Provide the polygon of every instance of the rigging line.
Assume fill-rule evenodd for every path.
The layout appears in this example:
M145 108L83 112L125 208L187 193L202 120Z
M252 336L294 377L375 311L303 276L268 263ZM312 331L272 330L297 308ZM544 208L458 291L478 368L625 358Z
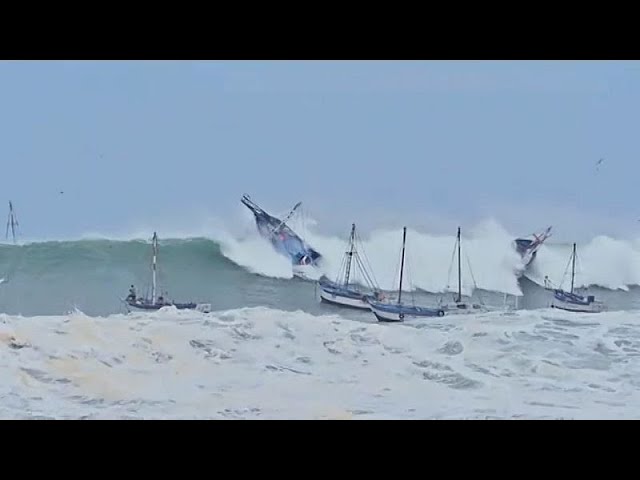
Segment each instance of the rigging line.
M480 303L484 305L484 300L482 295L479 289L473 273L470 260L468 255L465 252L465 257L467 261L468 266L472 280L474 287L474 292L472 292L472 295L475 291L476 292L480 301Z
M372 283L368 273L365 268L359 255L356 255L356 267L360 269L361 271L361 277L362 275L364 282L368 285L365 285L372 289L376 289Z
M576 258L576 263L575 278L579 277L578 276L578 274L579 270L581 273L582 269L582 264L580 258L577 253L577 249L576 248L575 260ZM579 287L577 281L576 284L575 290L577 290L581 288L583 288L583 290L588 289L588 286L584 287Z
M363 257L369 272L373 281L374 288L378 290L380 289L379 284L376 277L372 267L365 250L364 251L364 247L362 250ZM358 241L358 242L363 243L360 238L360 237L356 231L356 237Z
M357 259L357 263L360 268L362 272L361 272L363 277L368 284L368 285L371 289L376 290L376 286L371 277L369 273L366 269L359 255L358 255Z
M348 258L348 252L345 251L345 252L342 256L340 267L339 271L337 272L336 279L336 283L339 285L343 284L342 283L342 279L346 279L346 273ZM347 244L347 248L349 248L349 240L345 243Z
M402 248L401 248L397 258L396 270L395 270L397 273L396 278L394 281L393 287L394 291L398 286L398 282L400 279L401 274L402 252ZM399 289L398 290L398 301L400 298L400 293Z
M405 248L405 258L404 269L405 275L407 279L407 284L409 288L409 294L411 298L411 303L414 307L416 305L415 300L415 295L416 293L412 279L411 270L410 264L411 266L410 256L409 252Z
M455 257L457 250L457 239L456 241L453 250L449 267L447 279L447 283L446 288L449 289L450 287L450 282L451 272L455 258Z
M367 267L373 281L374 288L381 291L380 284L378 281L371 263L368 256L366 252L363 247L363 251L364 259L366 262ZM358 237L359 241L363 244L363 243L359 236Z

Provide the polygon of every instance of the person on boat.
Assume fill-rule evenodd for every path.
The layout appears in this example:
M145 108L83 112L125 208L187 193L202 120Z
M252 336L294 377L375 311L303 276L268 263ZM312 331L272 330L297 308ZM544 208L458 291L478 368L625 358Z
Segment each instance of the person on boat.
M131 285L130 289L129 290L129 295L128 295L126 300L129 301L135 301L137 297L136 292L134 285Z
M161 294L158 298L157 304L158 303L160 305L164 305L165 303L164 297Z
M303 254L299 260L299 265L304 266L309 265L311 262L310 258L306 255Z

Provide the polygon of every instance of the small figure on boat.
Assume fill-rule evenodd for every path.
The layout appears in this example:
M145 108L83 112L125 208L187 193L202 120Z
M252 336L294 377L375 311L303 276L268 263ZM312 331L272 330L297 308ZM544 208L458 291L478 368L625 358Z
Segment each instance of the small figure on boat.
M137 298L136 291L134 285L131 285L130 289L129 290L129 294L126 298L127 301L131 301L135 302L136 298Z
M198 304L194 302L181 303L164 300L166 299L162 294L156 297L157 287L157 269L158 247L158 238L155 231L152 240L152 266L151 264L152 275L151 296L138 297L134 286L132 284L125 302L128 306L139 310L148 311L155 311L167 306L173 306L180 310L186 309L197 310L203 313L209 313L211 310L211 305L206 303Z

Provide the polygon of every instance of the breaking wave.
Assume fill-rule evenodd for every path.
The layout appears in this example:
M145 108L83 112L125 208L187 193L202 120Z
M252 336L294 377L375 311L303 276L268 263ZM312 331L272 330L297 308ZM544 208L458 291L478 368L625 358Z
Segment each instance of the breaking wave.
M130 284L142 285L149 284L150 240L121 238L117 240L102 238L37 242L20 245L0 245L0 297L0 311L30 314L46 314L69 311L78 308L92 314L112 313ZM286 281L293 277L289 260L276 253L252 226L239 233L232 233L222 228L213 229L197 238L167 239L160 234L160 280L175 298L199 298L229 307L257 305L258 300L275 294L273 281ZM523 266L513 246L514 235L495 222L488 221L462 231L463 288L467 293L473 285L485 291L522 295L522 281L518 279ZM597 286L611 290L625 290L640 284L640 243L601 236L578 246L578 271L576 282L578 286ZM453 261L455 236L431 234L408 229L407 239L405 288L439 293L456 285L456 265ZM401 243L401 229L379 229L360 234L364 252L381 287L385 289L397 289ZM553 244L553 238L542 248L525 275L535 284L542 285L546 275L557 285L561 283L569 259L570 245ZM304 236L325 258L320 272L334 278L342 261L348 233L345 228L344 237L323 235L315 225L305 229Z

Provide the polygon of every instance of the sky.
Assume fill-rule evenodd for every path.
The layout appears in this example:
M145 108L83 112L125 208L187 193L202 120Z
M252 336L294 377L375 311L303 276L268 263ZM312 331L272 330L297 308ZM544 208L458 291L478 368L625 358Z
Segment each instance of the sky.
M300 200L321 231L346 231L354 220L364 229L405 224L426 231L439 231L493 219L515 234L527 234L553 223L557 237L567 240L597 235L634 236L640 227L637 181L640 176L640 63L612 61L0 61L0 154L3 203L13 200L24 238L71 238L91 232L122 232L170 225L196 230L207 217L230 223L241 214L240 195L248 193L267 210L281 213Z

